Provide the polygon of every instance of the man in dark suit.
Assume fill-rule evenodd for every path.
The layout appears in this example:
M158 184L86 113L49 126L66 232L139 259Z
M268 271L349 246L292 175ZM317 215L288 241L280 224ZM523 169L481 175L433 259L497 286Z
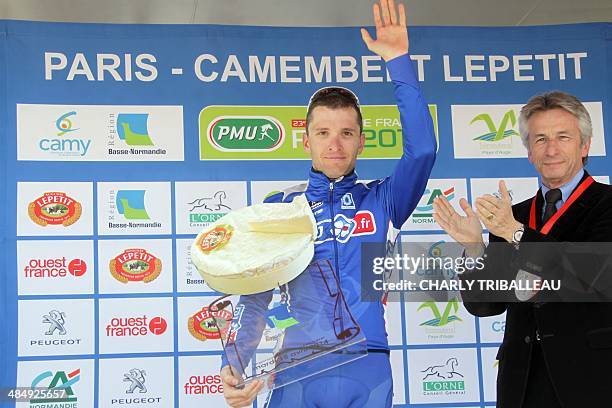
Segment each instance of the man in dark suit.
M562 296L552 302L541 293L506 292L502 301L493 301L491 294L479 290L461 291L466 308L476 316L490 316L507 312L505 335L498 353L498 407L597 407L612 406L610 395L612 388L612 305L601 293L608 293L611 287L612 273L601 274L601 268L583 268L571 273L559 262L561 247L570 248L582 242L612 242L612 187L595 182L583 168L590 148L592 133L591 121L587 111L576 97L560 92L552 92L534 97L521 109L519 124L522 140L528 151L528 158L540 175L541 187L533 198L512 206L510 196L503 181L499 184L500 196L487 195L477 198L475 212L465 199L459 202L466 216L459 215L445 199L439 197L434 203L436 220L454 239L463 245L467 256L476 257L485 255L485 268L462 275L462 279L493 279L507 277L531 281L559 279L566 287L571 278L585 289L580 302L562 302ZM489 244L486 250L483 242L481 221L490 234ZM595 264L597 257L589 257Z

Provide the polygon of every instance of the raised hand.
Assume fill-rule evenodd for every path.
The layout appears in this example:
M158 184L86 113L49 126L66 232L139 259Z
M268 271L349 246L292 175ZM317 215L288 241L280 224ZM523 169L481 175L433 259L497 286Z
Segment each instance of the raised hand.
M374 40L365 28L361 28L361 34L364 42L369 50L380 56L386 61L407 53L409 49L409 42L407 33L405 9L403 4L399 3L397 13L394 0L381 0L380 5L376 2L373 6L373 13L376 30L376 39Z
M463 245L466 249L466 253L471 256L479 256L484 246L482 235L482 226L478 217L465 198L460 200L460 205L466 215L462 217L444 197L439 196L434 199L433 205L435 212L433 215L436 221L453 239Z
M490 194L485 195L476 199L476 206L478 214L484 225L490 232L511 242L513 233L522 225L513 217L511 198L504 181L500 179L499 186L500 199Z

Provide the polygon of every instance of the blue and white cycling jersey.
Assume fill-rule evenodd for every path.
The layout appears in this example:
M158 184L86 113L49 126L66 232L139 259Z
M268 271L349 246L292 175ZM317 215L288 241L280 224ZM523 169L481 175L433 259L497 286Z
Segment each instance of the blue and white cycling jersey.
M409 56L405 54L388 62L387 66L395 87L394 91L402 125L403 153L391 175L384 179L366 183L357 182L356 172L332 181L320 172L311 169L307 183L267 197L266 202L291 202L297 195L305 194L317 221L318 232L313 260L329 260L337 274L348 306L364 333L368 349L389 350L382 302L361 302L361 243L395 241L401 227L415 208L423 193L435 160L436 142L433 125L427 104L421 92ZM271 292L240 296L240 327L234 340L244 353L249 355L257 345L265 326L265 321L260 317L266 314L272 296ZM290 296L295 287L290 282L288 289L290 299L295 302L305 297ZM308 309L308 304L299 307ZM224 357L223 365L228 364Z

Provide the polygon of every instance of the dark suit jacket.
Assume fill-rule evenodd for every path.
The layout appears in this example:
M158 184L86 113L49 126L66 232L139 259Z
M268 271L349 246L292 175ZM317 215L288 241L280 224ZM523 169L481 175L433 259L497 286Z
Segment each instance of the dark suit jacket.
M497 384L497 407L517 408L521 406L525 390L533 344L537 331L540 335L542 350L551 380L564 407L607 407L612 405L612 303L602 302L561 303L557 302L523 302L475 302L479 295L475 292L461 292L467 310L477 316L491 316L507 312L505 334L498 353L499 366ZM508 257L539 257L538 262L555 261L554 251L540 251L522 243L539 242L612 242L612 187L594 182L562 216L547 235L528 228L531 199L512 206L515 218L526 226L518 251L510 244L499 243L497 249L486 248L499 253L488 253L485 270L474 273L490 279L503 273L515 276L517 269L509 266ZM603 277L596 274L584 278L597 289L607 290L612 281L612 272ZM537 196L537 220L541 220L543 197L539 190ZM552 278L556 271L542 270L542 278ZM506 242L501 238L490 234L490 242ZM494 261L506 257L504 263ZM504 256L498 256L500 251L505 252Z

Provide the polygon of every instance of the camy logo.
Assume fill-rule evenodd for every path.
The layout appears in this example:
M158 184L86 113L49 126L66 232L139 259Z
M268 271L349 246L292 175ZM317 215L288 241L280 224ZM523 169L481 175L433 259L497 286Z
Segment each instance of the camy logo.
M504 114L498 128L489 114L484 113L476 116L470 122L471 125L477 122L484 122L487 128L488 132L473 138L473 140L483 142L499 142L506 138L519 135L519 133L514 129L517 121L515 111L511 109Z
M225 339L231 323L233 314L227 310L208 309L208 307L204 307L188 319L188 329L191 335L197 339L205 342L208 339L216 340L221 338Z
M147 316L143 315L142 317L118 317L112 318L110 322L106 327L106 337L130 337L145 336L151 333L155 335L161 335L165 333L167 329L167 321L162 317L155 317L149 320Z
M281 123L273 117L267 116L223 116L218 117L211 121L207 131L209 141L214 148L220 151L245 152L271 152L279 148L283 143L285 136L285 131Z
M147 283L153 281L160 275L162 268L162 263L160 259L149 253L144 249L127 249L111 260L109 265L110 271L113 277L122 283L135 282L142 282Z
M43 151L62 156L85 156L90 148L92 141L91 139L86 140L80 139L72 139L64 137L79 129L77 128L73 128L71 117L77 115L77 111L71 111L60 116L55 123L58 138L44 138L39 141L38 147Z
M424 309L430 309L433 315L433 318L421 323L420 326L424 326L439 327L444 326L452 322L457 321L461 321L463 320L456 315L459 309L459 303L457 299L453 299L447 303L443 313L441 313L436 302L432 301L428 301L421 304L417 309L418 312ZM451 311L456 314L451 315Z
M446 190L438 189L432 189L426 188L420 202L422 205L416 207L415 211L412 215L414 223L433 223L433 202L436 197L443 196L449 201L453 200L455 196L455 187L451 187Z
M116 195L116 205L119 213L129 220L137 220L150 219L150 218L145 208L144 198L145 194L145 190L119 190Z
M58 371L54 373L51 371L46 371L38 375L32 382L31 389L40 388L62 391L62 397L58 398L54 395L50 398L30 399L30 406L33 408L58 408L56 407L76 408L77 399L73 387L80 379L80 368L69 373L62 371Z
M491 327L492 331L497 333L504 332L505 332L506 322L507 321L504 320L500 321L493 321L491 325Z
M188 380L184 385L184 393L187 395L208 395L223 394L223 386L220 375L217 374L213 375L191 375Z
M147 124L149 115L145 113L130 114L120 113L117 117L117 132L120 139L130 146L152 146L154 144L149 135Z
M456 370L459 364L457 357L451 357L442 365L435 365L427 368L420 372L424 374L422 382L424 395L459 394L465 394L465 383L463 380L464 376Z
M39 225L44 227L50 225L61 225L66 227L71 225L78 221L82 213L82 208L80 203L62 192L47 192L28 205L28 214L32 221Z
M369 211L363 210L357 212L353 218L349 218L342 214L336 214L332 227L330 219L319 221L317 225L318 232L315 244L318 244L335 239L340 243L345 243L352 237L375 234L377 230L374 215Z
M81 259L75 259L68 261L66 257L62 257L60 258L34 258L29 260L28 263L24 268L24 278L64 278L70 275L76 277L81 277L87 272L87 265L85 261Z

